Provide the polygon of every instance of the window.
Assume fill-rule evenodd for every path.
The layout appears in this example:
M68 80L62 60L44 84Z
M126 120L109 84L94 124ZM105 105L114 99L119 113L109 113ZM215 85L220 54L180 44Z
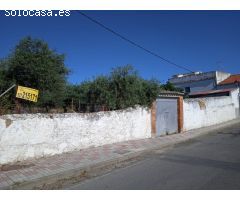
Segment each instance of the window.
M190 93L191 89L190 91L190 87L185 87L185 91L186 93Z

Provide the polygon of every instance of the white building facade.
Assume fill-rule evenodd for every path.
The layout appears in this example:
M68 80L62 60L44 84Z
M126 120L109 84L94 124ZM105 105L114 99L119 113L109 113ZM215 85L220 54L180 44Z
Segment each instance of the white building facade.
M184 74L174 75L171 79L170 77L169 82L173 84L175 87L183 89L185 92L190 93L192 92L207 91L216 89L217 85L224 80L228 78L228 77L232 74L218 71L212 71L210 72L199 72Z

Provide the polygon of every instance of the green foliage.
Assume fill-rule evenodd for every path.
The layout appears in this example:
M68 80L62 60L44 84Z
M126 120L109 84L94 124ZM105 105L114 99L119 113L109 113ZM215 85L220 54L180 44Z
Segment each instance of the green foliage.
M130 66L125 66L123 67L118 67L112 70L110 77L110 90L112 91L113 97L115 101L112 109L122 109L124 108L133 106L137 104L141 104L140 98L141 94L142 84L142 80L138 75L136 71Z
M1 94L10 87L13 83L7 81L6 75L7 73L7 66L5 60L1 60L3 61L0 61L0 94ZM11 91L5 94L5 95L1 97L0 102L0 114L4 113L8 113L12 108L13 104L14 103L12 98L10 97L13 95L13 91Z
M162 90L169 91L183 92L183 89L179 88L176 88L173 84L168 81L167 83L161 86Z
M94 106L95 105L104 106L110 110L123 109L137 105L147 106L149 107L156 98L161 90L169 90L180 91L168 82L164 85L161 85L159 81L154 79L150 80L146 80L141 77L133 67L129 65L115 68L107 75L96 76L93 80L85 81L77 85L68 84L66 78L69 73L69 71L64 63L64 55L58 54L54 51L50 49L47 43L38 39L33 39L30 37L26 37L20 41L11 54L11 55L4 60L0 61L0 92L4 91L14 83L18 85L34 88L40 90L38 102L36 103L18 99L18 103L20 103L22 107L33 107L44 108L48 111L52 108L64 108L65 111L69 111L69 107L75 111L79 110L80 105ZM0 110L13 110L15 105L15 90L12 90L0 100Z
M1 61L0 62L0 93L4 92L7 86L7 82L6 78L7 68L6 62L3 60ZM9 86L10 88L10 85Z
M27 37L21 40L7 60L7 66L8 68L6 76L9 82L15 82L20 85L37 89L40 91L39 98L37 106L49 108L62 106L64 98L65 98L66 76L69 72L64 63L64 55L57 54L57 53L49 48L47 43L41 40L37 39L32 39L31 37ZM30 102L24 102L27 104L33 104Z
M85 81L78 85L68 85L67 88L65 103L66 107L73 107L74 110L78 110L80 103L91 107L92 106L97 105L104 106L110 110L124 109L129 107L133 107L137 105L146 106L150 107L153 101L155 101L158 95L161 90L177 90L170 82L162 86L159 81L155 79L150 80L146 80L139 76L136 70L132 66L129 65L121 67L117 67L112 70L109 75L103 75L95 77L92 81Z
M145 99L145 104L149 106L153 104L151 103L154 102L159 94L161 90L161 86L159 81L155 79L151 79L153 80L145 80L144 87L144 94L146 95L142 96L142 99Z
M128 66L114 68L109 75L95 77L92 81L86 81L82 83L78 86L70 86L75 88L69 89L68 93L69 95L66 101L69 102L72 100L77 103L79 101L84 104L93 105L97 105L106 106L109 110L113 110L122 109L130 107L134 107L135 105L150 106L151 104L156 98L160 90L160 83L156 80L145 80L139 76L132 66L126 65ZM76 107L77 105L73 106ZM78 95L75 94L78 93Z

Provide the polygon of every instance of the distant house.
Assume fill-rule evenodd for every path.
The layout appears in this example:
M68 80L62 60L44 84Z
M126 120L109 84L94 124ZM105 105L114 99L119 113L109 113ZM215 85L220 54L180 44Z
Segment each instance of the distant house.
M196 92L192 92L188 94L189 98L198 98L215 97L222 97L227 96L231 97L233 105L234 105L235 109L236 116L240 117L240 89L237 87L232 87L231 89L231 85L231 84L228 84L229 88L222 89L218 89L205 91ZM236 85L232 85L233 86L235 86Z
M209 72L204 72L206 73L198 72L179 75L175 75L171 78L169 80L174 86L180 88L184 89L185 93L187 93L189 98L197 98L214 97L227 96L231 97L233 103L236 109L236 116L240 116L240 74L232 75L229 73L222 72L216 71L213 71Z
M240 74L235 74L237 75L230 75L229 77L222 81L217 85L217 89L229 89L240 88Z
M212 71L210 72L198 72L183 74L175 75L171 78L169 80L175 87L183 89L186 93L199 92L205 91L214 90L216 89L218 84L225 80L232 75L229 73L222 72L218 71Z
M196 92L192 92L188 94L189 98L193 98L208 97L226 96L230 96L231 94L235 89L219 89L215 90L201 91Z

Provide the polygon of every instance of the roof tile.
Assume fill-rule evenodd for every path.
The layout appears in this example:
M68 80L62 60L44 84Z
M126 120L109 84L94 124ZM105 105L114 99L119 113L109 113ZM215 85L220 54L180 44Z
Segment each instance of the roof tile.
M240 82L240 74L235 74L237 75L232 75L218 84L219 85L232 84L238 82Z

